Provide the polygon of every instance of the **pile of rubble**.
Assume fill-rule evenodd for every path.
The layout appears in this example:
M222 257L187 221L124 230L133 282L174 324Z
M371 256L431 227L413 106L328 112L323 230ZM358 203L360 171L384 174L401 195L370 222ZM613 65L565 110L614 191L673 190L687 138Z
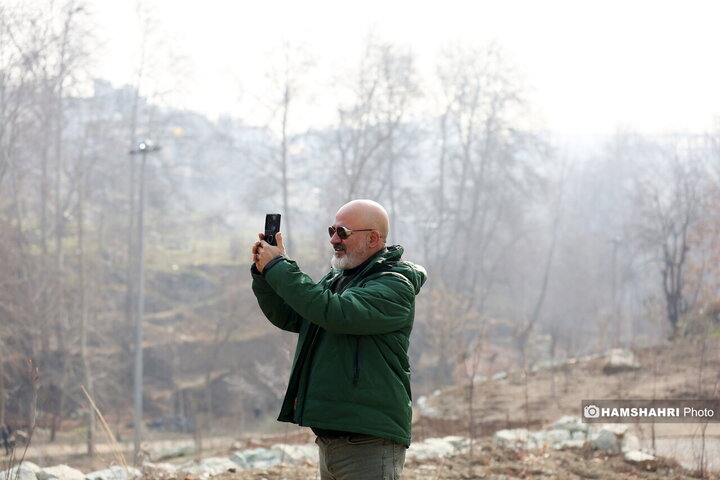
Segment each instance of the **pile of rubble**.
M532 432L526 429L513 429L497 431L493 437L493 442L502 447L527 450L544 449L548 448L557 449L588 447L611 455L622 454L625 460L630 463L637 464L646 469L650 470L654 469L658 460L650 453L641 449L639 439L628 432L628 424L608 424L600 426L583 423L579 417L565 416L556 421L552 428Z
M180 465L157 462L145 462L140 470L129 466L127 470L118 466L87 474L65 465L60 465L47 468L41 468L30 462L24 461L20 467L0 472L0 480L128 480L128 478L146 476L150 478L184 478L189 477L202 480L224 472L258 468L269 468L276 465L316 464L318 460L318 452L315 444L292 445L284 444L277 444L269 448L257 448L235 452L229 457L215 457L189 461ZM452 436L443 438L432 438L413 443L406 454L408 458L426 459L451 456L466 451L470 443L467 438ZM162 456L166 458L170 456L166 451ZM181 454L187 454L186 448Z
M146 462L141 470L116 466L107 469L86 474L65 465L41 468L30 462L23 462L21 466L0 473L0 480L128 480L134 477L147 476L153 478L181 478L190 477L202 480L225 472L259 468L269 468L276 465L316 464L318 459L317 447L312 444L291 445L277 444L269 448L257 448L235 452L229 457L216 457L192 460L180 465ZM520 450L590 448L613 455L622 454L625 460L649 470L654 470L657 463L656 458L648 452L641 450L638 438L628 432L628 426L620 424L597 426L583 423L579 417L566 416L561 418L550 428L538 431L530 431L526 429L498 430L493 437L493 443L501 447ZM418 459L445 458L466 452L469 446L469 439L457 436L449 436L442 438L432 438L413 443L407 452L407 459Z

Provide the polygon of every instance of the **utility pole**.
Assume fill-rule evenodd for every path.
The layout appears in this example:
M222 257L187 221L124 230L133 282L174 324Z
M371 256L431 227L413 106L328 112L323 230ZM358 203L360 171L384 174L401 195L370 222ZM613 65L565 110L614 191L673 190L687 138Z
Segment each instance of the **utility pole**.
M143 333L144 301L144 219L145 197L145 168L148 153L159 151L161 147L153 144L150 140L144 140L134 149L128 152L132 155L141 155L141 166L139 172L139 177L138 228L138 250L137 255L138 261L137 310L135 334L134 393L134 463L138 465L142 435L142 426L143 406L142 402L143 374Z

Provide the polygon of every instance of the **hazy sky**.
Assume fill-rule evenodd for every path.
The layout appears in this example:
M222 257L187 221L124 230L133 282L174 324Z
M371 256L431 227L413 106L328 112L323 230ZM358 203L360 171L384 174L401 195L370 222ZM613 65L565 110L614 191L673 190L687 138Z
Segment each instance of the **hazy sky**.
M494 39L506 49L508 59L521 71L532 90L531 97L545 129L566 133L604 133L627 127L647 131L686 130L704 131L713 127L720 116L720 27L720 2L711 0L653 1L576 0L412 1L375 0L353 1L319 1L143 0L147 8L154 10L162 32L176 52L186 52L193 74L186 79L184 106L210 114L232 113L248 117L248 112L241 109L242 92L261 92L270 52L284 41L302 44L314 55L319 66L314 70L319 86L330 74L358 65L363 41L372 29L378 38L411 47L418 58L423 76L431 76L433 63L443 46L456 42L481 44ZM93 0L101 33L109 40L98 73L119 85L132 80L138 33L133 1Z

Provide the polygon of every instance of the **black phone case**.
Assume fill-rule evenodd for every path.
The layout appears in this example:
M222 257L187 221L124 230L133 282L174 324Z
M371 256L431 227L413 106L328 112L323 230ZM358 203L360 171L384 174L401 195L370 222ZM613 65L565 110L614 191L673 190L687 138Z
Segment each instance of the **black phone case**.
M275 246L277 245L277 241L275 236L280 230L281 214L267 214L266 216L264 234L264 238L267 243Z

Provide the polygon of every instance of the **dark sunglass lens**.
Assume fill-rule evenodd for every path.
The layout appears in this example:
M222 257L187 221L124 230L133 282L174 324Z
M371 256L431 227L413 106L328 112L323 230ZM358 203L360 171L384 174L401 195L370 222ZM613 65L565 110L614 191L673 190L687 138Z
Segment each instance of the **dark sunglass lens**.
M336 232L340 239L347 239L349 235L352 230L350 230L343 226L336 227L332 226L331 225L328 229L329 237L330 235L331 239Z

